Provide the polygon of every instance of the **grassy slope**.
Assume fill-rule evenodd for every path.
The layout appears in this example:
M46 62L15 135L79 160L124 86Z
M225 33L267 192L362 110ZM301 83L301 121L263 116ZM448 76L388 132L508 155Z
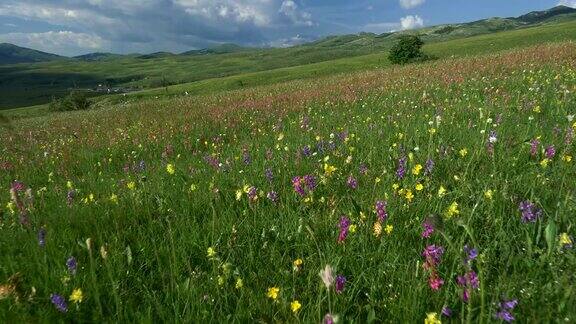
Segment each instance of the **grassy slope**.
M307 45L284 49L258 49L218 55L197 55L185 56L171 55L150 59L141 59L130 57L92 62L72 62L68 61L0 67L0 107L5 108L44 103L50 100L53 95L62 96L72 87L91 88L100 83L142 88L160 87L164 79L171 84L178 84L208 79L308 64L381 52L387 50L395 41L397 34L381 36L373 34L353 35L337 36ZM431 43L496 31L504 28L495 20L460 25L452 34L435 33L436 28L428 28L414 32L422 33L425 40ZM574 19L575 15L557 16L545 22L544 26L548 24L554 24L563 19ZM518 22L506 20L510 24L509 28L524 28Z

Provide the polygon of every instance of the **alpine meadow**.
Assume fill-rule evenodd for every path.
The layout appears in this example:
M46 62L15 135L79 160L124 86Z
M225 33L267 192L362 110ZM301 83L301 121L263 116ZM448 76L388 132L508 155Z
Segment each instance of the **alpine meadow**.
M392 29L385 33L339 34L288 47L252 47L228 44L184 53L57 55L7 44L0 46L0 281L0 323L284 323L572 323L576 321L576 91L576 9L560 6L512 18L495 18L442 26ZM303 10L305 2L277 1L288 7ZM14 7L0 5L0 20ZM311 19L321 15L321 6L312 11ZM295 11L294 16L305 21L305 12ZM298 28L322 28L302 22ZM414 1L430 7L433 2Z

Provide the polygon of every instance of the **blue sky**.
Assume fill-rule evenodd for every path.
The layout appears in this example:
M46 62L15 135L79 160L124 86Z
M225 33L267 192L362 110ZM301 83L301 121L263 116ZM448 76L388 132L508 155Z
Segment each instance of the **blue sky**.
M68 56L93 52L144 53L159 51L179 52L212 46L222 43L233 43L249 46L288 46L316 39L327 35L356 33L364 31L379 33L448 23L465 22L496 16L503 17L517 16L535 10L547 9L560 4L576 7L576 0L332 0L0 0L0 42L6 42Z

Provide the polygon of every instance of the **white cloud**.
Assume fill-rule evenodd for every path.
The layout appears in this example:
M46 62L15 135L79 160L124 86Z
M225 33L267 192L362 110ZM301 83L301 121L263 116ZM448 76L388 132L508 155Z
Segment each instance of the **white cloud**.
M421 5L425 3L425 0L400 0L400 4L402 8L407 9L415 8L416 7Z
M397 30L401 28L401 27L400 23L396 23L385 22L381 23L376 23L368 24L363 27L363 31L375 33L379 34L383 33L392 32Z
M401 30L408 30L422 27L424 26L424 22L422 18L420 16L416 15L409 15L400 19Z
M558 4L558 5L562 5L574 8L576 8L576 0L561 0Z
M279 13L282 14L291 20L294 24L308 26L313 26L313 23L311 19L311 15L307 12L299 10L298 5L294 1L290 0L284 0L280 6Z
M50 53L63 54L87 49L90 50L100 50L108 47L109 43L98 36L82 33L77 33L70 31L51 31L40 33L16 33L0 34L0 42L16 43L21 46L27 47Z

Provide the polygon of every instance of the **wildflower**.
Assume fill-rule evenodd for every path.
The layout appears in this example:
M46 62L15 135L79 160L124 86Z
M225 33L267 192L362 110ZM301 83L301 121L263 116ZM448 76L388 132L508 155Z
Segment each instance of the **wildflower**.
M498 319L502 320L508 323L509 323L515 320L515 319L511 312L516 306L519 302L516 300L511 300L507 301L504 301L499 304L499 311L495 314L495 318Z
M350 221L347 217L343 216L342 216L340 220L339 225L340 231L338 239L338 243L342 243L346 238L347 237L350 225Z
M417 191L421 191L425 188L424 187L421 183L417 183L415 187L415 188Z
M213 247L209 247L207 250L207 257L210 258L214 258L216 255L216 251Z
M534 157L536 156L538 151L538 147L540 144L540 140L537 138L530 141L530 153L532 157Z
M332 175L337 169L335 166L330 165L326 163L324 164L324 168L325 176L327 177L331 177Z
M272 169L268 168L265 171L265 176L269 182L273 182L272 181L274 177Z
M352 176L349 176L347 180L347 185L352 189L357 189L358 185L358 181Z
M386 225L385 230L386 234L390 235L392 233L393 229L393 225Z
M559 237L559 243L562 248L567 249L572 248L573 244L572 238L566 233L561 233Z
M426 317L424 321L425 324L441 324L441 320L437 318L437 313L433 312L434 313L427 313Z
M442 186L440 186L438 190L438 195L439 197L443 197L446 193L447 190Z
M293 270L295 271L299 271L301 268L303 264L303 260L300 258L293 260Z
M253 186L249 188L247 194L250 201L251 202L255 202L258 198L257 192L257 188Z
M396 173L397 177L399 180L403 179L406 171L406 158L407 157L403 156L398 160L398 165Z
M379 237L381 235L382 231L382 226L380 222L381 221L376 221L373 226L373 235L377 237Z
M76 289L75 288L69 298L69 300L75 303L81 303L83 299L83 293L81 289L79 288Z
M132 181L128 183L127 186L128 189L133 190L136 188L136 185L134 181Z
M271 202L276 203L277 203L278 199L278 195L277 192L273 191L271 191L267 193L267 197Z
M478 254L478 250L477 249L468 247L468 245L465 245L463 249L466 256L465 262L468 264L472 261L477 258Z
M421 164L417 164L413 167L412 172L412 174L416 176L420 175L422 168L423 168Z
M357 229L357 225L353 224L351 226L350 224L349 231L351 233L355 233Z
M43 227L41 227L38 232L38 242L40 247L44 247L46 243L46 229Z
M329 313L325 315L323 320L323 324L332 324L336 323L337 318L330 314Z
M386 207L387 207L387 202L385 201L376 201L375 208L376 213L380 222L384 222L387 219L388 215Z
M453 312L452 311L449 307L445 306L442 309L441 314L446 317L451 317Z
M67 260L66 265L68 269L70 274L75 275L77 270L77 260L72 256Z
M61 312L66 313L68 309L67 304L65 300L61 295L57 294L51 294L50 298L52 303L53 303L57 310Z
M437 291L441 288L444 283L444 280L441 278L435 273L434 273L430 276L429 281L429 285L431 289Z
M527 200L522 202L519 205L519 209L522 214L522 221L525 223L531 222L532 223L536 222L537 219L541 216L542 212L542 210L540 209L534 204L530 201Z
M489 200L492 200L493 198L493 192L494 194L493 190L486 190L484 193L484 197Z
M568 155L563 155L562 160L565 162L571 162L572 160L572 156Z
M343 292L346 281L346 279L343 275L339 275L336 277L335 284L335 291L337 294L341 294Z
M428 176L429 175L432 173L434 166L434 162L433 160L429 158L426 162L425 167L424 175Z
M541 167L546 168L548 165L550 161L548 158L543 159L540 163Z
M465 157L468 153L468 150L465 148L464 148L460 150L459 153L461 157Z
M434 227L432 223L428 221L426 221L422 224L423 230L421 237L425 238L429 238L434 231Z
M298 300L295 300L291 302L290 307L291 305L291 310L293 313L297 313L300 309L302 305L301 304Z
M112 194L110 198L110 201L113 203L118 204L118 196L116 194Z
M237 278L236 281L235 285L235 289L241 289L243 286L243 280L241 278Z
M175 166L172 164L167 164L166 169L167 173L171 175L174 175L175 173Z
M326 287L326 289L329 289L332 284L334 283L333 270L331 266L327 264L324 269L320 271L319 275L321 278L323 282Z
M545 147L545 154L546 158L550 160L553 159L556 153L555 147L552 145Z
M100 248L99 252L101 257L102 257L102 259L106 260L108 256L108 253L105 246L103 244Z
M276 301L280 292L280 288L276 287L270 287L272 288L268 288L267 293L267 297L275 301Z
M459 206L457 202L453 202L449 207L445 214L445 216L448 220L449 219L456 215L460 214L460 210L459 212L458 207Z
M407 189L409 190L406 190L405 197L408 202L411 202L413 200L414 196L411 190Z
M242 189L238 189L237 191L236 189L235 196L236 200L239 201L241 200L243 193Z
M441 259L442 256L444 252L444 248L440 246L432 245L428 245L422 253L422 255L425 259L424 268L426 269L430 269L434 268L440 263Z

